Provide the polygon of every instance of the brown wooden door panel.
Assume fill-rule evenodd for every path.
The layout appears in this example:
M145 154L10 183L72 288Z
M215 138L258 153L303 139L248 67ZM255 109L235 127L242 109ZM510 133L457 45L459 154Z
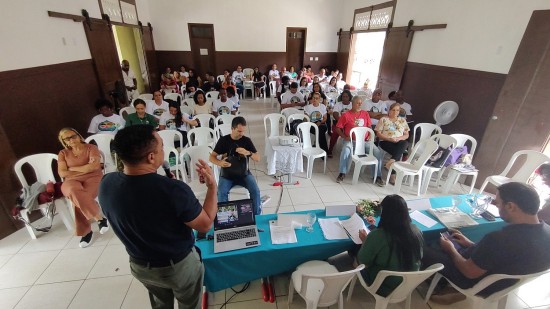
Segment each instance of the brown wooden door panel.
M156 55L154 42L153 37L152 28L148 26L144 26L142 33L142 43L144 51L147 68L149 79L149 83L148 88L149 93L153 93L154 91L159 89L160 81L160 72L158 68Z
M383 93L383 98L387 97L388 93L392 91L397 91L400 87L412 41L414 32L410 32L408 36L406 35L406 31L390 31L386 36L383 53L380 65L379 78L377 88L381 88Z
M89 23L83 22L91 55L101 91L103 97L108 99L113 100L112 94L116 89L116 83L122 81L122 74L117 52L113 33L110 26L106 22L98 20L93 20ZM118 91L119 99L119 104L114 103L119 106L127 101L125 91Z
M195 65L194 69L197 76L202 76L204 73L209 71L215 73L221 71L216 68L216 57L215 42L214 29L212 24L188 24L190 42L193 59ZM206 52L208 54L201 54L201 50Z
M351 35L349 31L341 31L339 36L339 40L337 54L337 59L336 68L338 68L342 74L345 81L349 81L351 78L351 70L348 70L349 65L350 49L352 40L351 39ZM350 73L348 77L348 72Z
M286 64L283 66L286 66L288 71L290 66L294 66L297 72L303 65L304 61L305 45L307 32L307 28L287 28L286 35Z

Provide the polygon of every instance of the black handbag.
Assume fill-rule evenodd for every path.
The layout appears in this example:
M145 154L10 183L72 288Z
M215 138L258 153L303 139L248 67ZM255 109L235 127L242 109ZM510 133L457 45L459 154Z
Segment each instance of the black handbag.
M228 179L240 179L245 177L248 173L248 158L237 153L229 155L226 160L232 165L229 167L221 167L221 176Z

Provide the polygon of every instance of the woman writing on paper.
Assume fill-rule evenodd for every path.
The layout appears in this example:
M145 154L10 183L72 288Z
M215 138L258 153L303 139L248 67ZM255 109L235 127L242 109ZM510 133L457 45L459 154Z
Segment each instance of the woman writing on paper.
M365 269L361 271L362 276L367 284L371 285L374 281L377 275L381 270L402 271L419 271L422 254L423 237L419 229L413 224L409 215L406 201L400 195L388 195L382 200L381 204L382 210L378 227L367 235L365 230L359 231L359 236L363 242L357 256L357 263L365 265ZM383 296L389 295L402 281L402 278L392 277L387 277L376 293Z

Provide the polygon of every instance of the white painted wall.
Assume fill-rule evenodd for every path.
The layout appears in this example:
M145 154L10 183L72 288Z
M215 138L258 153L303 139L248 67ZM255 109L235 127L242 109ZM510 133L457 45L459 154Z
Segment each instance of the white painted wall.
M286 27L307 27L306 52L336 52L338 41L336 34L339 28L341 13L341 2L333 0L287 0L269 1L251 0L217 1L213 3L198 2L193 0L157 0L148 2L154 31L155 46L157 50L189 51L190 47L187 23L205 23L214 25L216 51L259 51L282 52L286 51Z
M0 5L0 41L0 71L4 71L48 65L87 59L91 58L83 25L68 19L52 18L47 15L47 11L54 11L81 16L81 10L86 9L92 18L101 18L98 0L19 0L13 1L1 0ZM147 0L137 0L138 10L138 15L149 20L149 10Z
M410 19L414 20L415 25L446 23L448 28L441 30L429 30L415 33L408 61L414 62L507 74L509 70L522 37L533 10L550 9L550 1L544 0L519 1L515 0L413 0L398 0L394 20L394 26L406 26ZM380 3L385 1L371 1L349 0L344 7L340 24L343 29L349 29L352 25L354 9Z

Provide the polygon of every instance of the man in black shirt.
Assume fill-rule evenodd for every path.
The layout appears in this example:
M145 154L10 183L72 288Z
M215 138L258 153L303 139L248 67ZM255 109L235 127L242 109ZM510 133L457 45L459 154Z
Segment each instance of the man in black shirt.
M537 192L529 185L516 182L511 182L499 186L494 203L497 207L501 218L508 223L503 229L487 234L477 244L471 241L458 231L450 230L452 238L465 249L459 253L451 241L442 236L440 240L440 245L443 252L439 252L430 248L425 249L422 262L424 268L436 263L442 263L446 266L441 272L444 276L458 286L465 289L473 286L486 276L494 274L522 275L540 272L550 268L550 226L538 220L537 215L540 202ZM483 296L488 296L513 284L510 280L500 280L478 293Z
M210 156L210 161L215 164L221 167L221 174L219 178L218 189L218 198L219 202L223 202L228 201L229 190L236 185L244 186L249 192L254 206L254 214L258 215L262 213L260 197L260 192L255 179L250 172L248 168L248 159L250 158L256 162L260 162L260 156L257 151L250 138L244 136L246 129L246 121L243 117L239 116L232 119L231 129L231 133L220 138ZM222 159L217 159L220 154Z
M201 160L197 165L197 171L204 179L208 190L202 207L188 185L180 181L156 174L156 170L163 164L164 156L162 140L152 126L138 125L125 128L118 132L114 140L115 148L124 165L124 172L110 173L104 176L99 189L99 202L115 233L125 246L130 258L131 274L148 289L152 308L173 308L175 297L180 308L200 308L204 269L194 245L195 241L193 231L209 232L217 212L216 184L212 171L206 162Z

